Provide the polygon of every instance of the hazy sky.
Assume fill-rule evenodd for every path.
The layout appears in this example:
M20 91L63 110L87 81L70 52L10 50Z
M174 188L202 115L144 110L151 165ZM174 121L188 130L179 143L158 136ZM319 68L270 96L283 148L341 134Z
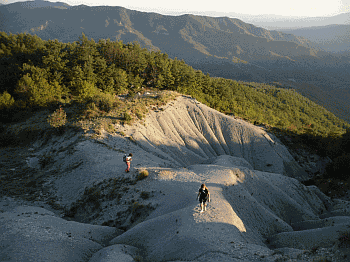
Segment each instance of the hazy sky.
M73 6L82 4L90 6L121 6L130 9L147 12L154 12L167 15L177 15L186 13L219 16L232 16L228 14L257 15L271 15L295 17L333 16L341 13L350 12L350 0L294 0L290 1L272 0L253 0L231 1L224 0L204 1L197 1L179 0L173 1L129 0L125 1L107 0L50 0L50 2L64 2ZM0 3L6 4L20 1L16 0L0 0ZM21 3L26 0L20 0Z

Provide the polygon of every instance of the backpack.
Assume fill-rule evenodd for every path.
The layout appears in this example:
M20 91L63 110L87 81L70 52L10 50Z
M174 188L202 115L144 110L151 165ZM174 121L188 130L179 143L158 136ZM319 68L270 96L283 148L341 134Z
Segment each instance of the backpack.
M207 194L206 194L204 199L208 200L209 190L206 188L205 188L207 192ZM201 195L202 195L202 194L201 193Z
M123 158L123 162L126 162L126 155L124 155Z

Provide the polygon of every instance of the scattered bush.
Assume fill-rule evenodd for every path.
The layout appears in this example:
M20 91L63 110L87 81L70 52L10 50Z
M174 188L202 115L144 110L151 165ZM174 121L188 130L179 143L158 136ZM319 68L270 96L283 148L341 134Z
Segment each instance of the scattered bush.
M98 109L95 103L93 102L89 102L86 104L86 108L87 110L98 111Z
M148 192L142 191L140 195L141 198L144 199L148 199L150 197L150 193Z
M133 257L134 261L138 262L142 262L143 260L144 259L140 256L138 255Z
M135 93L133 89L130 89L128 92L128 97L130 98L134 98L135 97Z
M143 117L143 114L139 112L136 112L136 115L141 121Z
M137 180L141 180L147 177L148 177L149 173L147 170L144 170L140 171L138 176L137 179Z
M81 80L83 81L79 81L74 85L75 89L73 92L73 94L77 96L78 100L83 101L85 101L91 99L96 93L97 95L98 90L93 83L91 83L85 80Z
M139 202L134 202L132 205L132 211L133 213L137 211L139 209L144 207L145 206L138 203Z
M39 163L41 167L41 168L45 168L47 166L53 161L53 157L50 155L46 154L44 155L39 159Z
M98 111L90 109L86 109L88 110L85 110L84 114L84 118L91 119L98 117L100 115Z
M2 110L2 109L11 107L15 102L11 95L6 91L4 92L2 92L4 93L0 95L0 110Z
M116 104L113 94L107 93L98 92L89 100L94 103L98 108L100 110L108 113L109 112L113 109Z
M133 118L129 115L131 114L128 114L126 111L124 114L124 119L126 122L130 122L132 119Z
M67 117L66 114L61 106L60 107L60 108L56 110L53 114L50 115L48 119L48 123L49 123L51 127L58 128L65 125L67 121Z

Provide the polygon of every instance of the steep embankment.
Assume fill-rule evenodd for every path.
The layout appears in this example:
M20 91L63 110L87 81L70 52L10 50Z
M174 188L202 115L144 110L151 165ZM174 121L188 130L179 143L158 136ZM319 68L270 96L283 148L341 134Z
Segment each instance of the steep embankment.
M348 231L350 211L349 202L329 199L314 186L306 187L297 180L304 180L304 173L290 155L288 151L277 139L260 128L235 118L226 116L187 97L181 97L162 108L150 113L144 122L131 126L115 126L125 136L105 134L105 138L99 141L69 134L62 137L54 137L45 144L39 140L33 146L33 156L27 160L31 168L42 169L38 162L41 157L55 150L56 154L51 154L53 161L47 167L45 188L59 200L55 203L67 208L71 220L93 224L115 226L127 231L116 230L110 227L92 226L55 217L52 213L36 207L20 207L0 214L1 231L0 259L8 260L15 259L19 247L31 243L30 248L21 249L21 258L42 261L50 257L57 261L68 261L72 256L78 261L101 262L108 258L122 258L129 262L139 254L147 261L274 261L278 258L293 261L309 261L318 256L317 252L306 254L304 250L317 247L333 261L345 261L337 249L338 238ZM123 153L133 152L133 168L150 170L147 179L126 184L126 178L134 177L134 173L124 173L124 165L121 161ZM201 183L206 183L211 193L211 199L206 212L200 214L196 196ZM42 238L50 241L48 247L42 244ZM59 254L70 254L66 258Z

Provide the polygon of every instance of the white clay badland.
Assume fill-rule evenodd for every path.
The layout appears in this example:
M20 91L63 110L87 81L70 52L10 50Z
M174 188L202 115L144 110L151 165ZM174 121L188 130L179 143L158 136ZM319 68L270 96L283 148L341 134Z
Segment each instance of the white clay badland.
M137 170L146 169L150 172L147 178L136 183L120 201L127 202L132 199L134 190L152 192L149 198L136 200L143 205L150 204L156 208L144 219L134 222L126 221L127 232L114 227L100 226L102 222L115 218L120 208L114 199L104 201L99 216L86 223L64 220L60 212L53 210L47 205L40 209L40 203L14 202L9 198L2 199L0 219L1 229L0 261L110 261L137 261L141 256L144 261L273 261L284 258L288 261L310 261L319 254L304 252L316 247L335 261L345 261L343 249L336 247L338 237L350 229L350 202L328 198L314 186L307 187L299 182L309 178L277 138L260 128L238 119L224 115L188 97L180 97L175 101L168 103L163 111L149 113L145 122L119 128L126 136L105 134L102 145L80 135L69 134L55 138L43 147L38 140L33 146L35 154L28 161L28 165L36 166L36 157L55 148L63 151L55 156L55 163L52 169L63 170L59 175L48 177L46 184L50 189L50 193L56 195L61 205L68 207L82 195L86 187L110 178L136 176ZM212 196L205 212L199 213L200 207L196 197L201 183L206 184ZM126 175L122 157L125 153L133 152L132 171ZM74 152L69 155L63 150L70 145L74 145ZM81 163L76 169L68 169L75 163Z

